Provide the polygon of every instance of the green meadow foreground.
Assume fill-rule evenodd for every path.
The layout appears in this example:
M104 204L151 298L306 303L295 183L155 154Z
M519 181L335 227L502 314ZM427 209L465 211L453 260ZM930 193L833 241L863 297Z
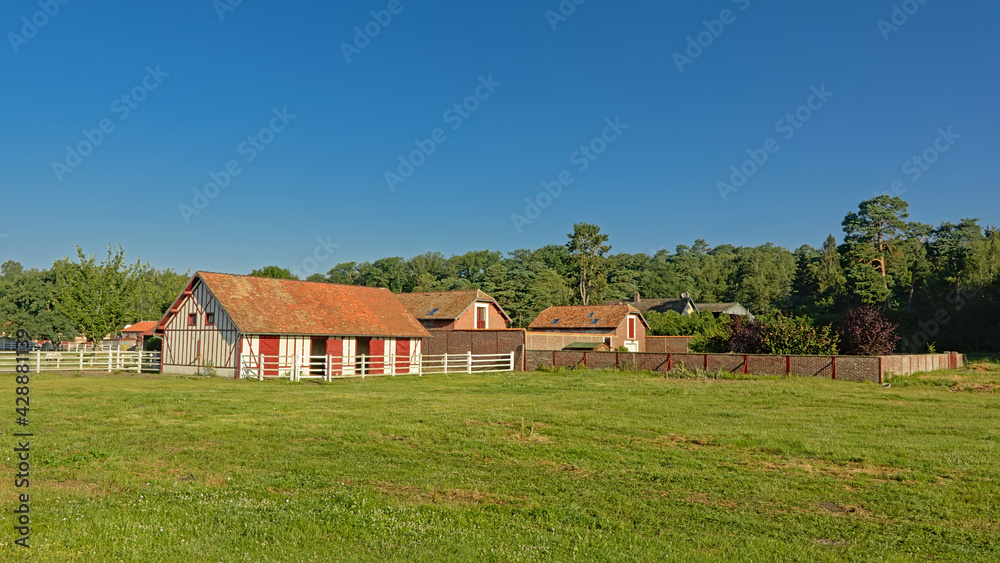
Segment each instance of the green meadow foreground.
M398 560L428 561L617 560L996 560L1000 558L1000 376L996 364L980 363L967 370L896 379L891 387L801 378L730 380L703 378L671 379L653 374L578 371L384 378L299 384L127 374L40 374L31 381L31 550L14 546L14 415L14 374L4 374L2 490L0 561L259 561Z

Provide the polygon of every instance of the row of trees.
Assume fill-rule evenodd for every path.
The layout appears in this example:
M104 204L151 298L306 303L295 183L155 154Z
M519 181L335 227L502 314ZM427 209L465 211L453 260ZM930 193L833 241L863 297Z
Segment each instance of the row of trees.
M189 277L187 273L179 274L170 269L159 270L139 261L128 263L123 248L109 247L105 259L99 263L95 255L87 255L77 246L77 261L66 258L57 261L47 270L26 269L18 262L8 261L0 265L0 326L5 327L0 333L14 333L11 329L24 328L36 339L58 342L72 339L81 334L96 342L137 320L158 320L178 295Z
M553 305L586 304L631 297L636 290L646 297L678 297L685 291L698 302L741 302L757 315L774 317L778 312L807 319L819 327L838 327L849 310L865 303L880 306L899 327L901 349L921 352L933 341L942 349L993 350L1000 346L1000 233L972 218L933 226L908 221L908 203L897 197L881 196L863 202L842 221L842 243L831 234L818 248L806 244L792 251L769 243L755 247L711 246L703 240L650 254L611 253L610 238L595 225L576 223L566 243L508 252L477 250L449 257L434 251L409 258L389 257L369 262L345 262L307 278L311 281L385 287L395 292L434 291L478 288L494 296L511 316L515 326L527 326L541 310ZM186 275L140 263L126 264L122 248L111 248L102 264L78 249L77 260L62 259L47 270L23 270L19 264L7 261L0 269L0 321L26 327L40 337L58 339L77 333L100 337L127 322L159 318L182 288ZM707 317L683 319L667 314L648 318L657 334L706 334L718 329L718 322ZM294 278L286 268L270 265L250 273L261 276Z
M450 257L430 252L407 259L395 256L370 262L338 264L327 273L311 276L309 280L386 287L397 292L479 288L496 297L518 326L525 326L543 309L552 305L598 303L605 300L630 298L636 290L645 297L677 297L685 291L697 302L741 302L756 314L772 316L779 312L807 318L821 326L839 326L849 310L863 304L879 305L900 328L902 349L921 352L935 341L941 347L964 349L997 349L1000 311L1000 232L973 219L931 225L909 221L908 204L900 198L883 195L863 202L843 219L841 244L832 234L819 246L803 245L793 251L769 243L751 248L725 244L712 248L703 240L650 254L611 253L609 239L596 225L576 224L565 245L549 245L536 250L520 249L506 254L482 249ZM655 334L707 333L716 328L712 320L685 321L651 315Z

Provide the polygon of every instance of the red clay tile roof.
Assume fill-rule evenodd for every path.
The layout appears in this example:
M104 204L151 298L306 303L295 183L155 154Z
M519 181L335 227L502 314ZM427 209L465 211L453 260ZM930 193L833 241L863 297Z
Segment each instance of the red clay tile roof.
M650 328L639 311L627 304L618 305L574 306L555 306L542 311L529 326L530 329L599 329L618 328L629 313L637 314L645 327Z
M397 296L416 318L423 320L453 320L457 319L476 302L489 302L496 303L495 299L480 290L461 290L457 291L400 293ZM497 305L506 321L510 323L510 317Z
M426 337L430 335L396 297L387 289L203 272L194 274L203 281L242 333L255 334L337 336Z
M122 333L150 333L157 326L158 322L156 321L141 321L121 330Z

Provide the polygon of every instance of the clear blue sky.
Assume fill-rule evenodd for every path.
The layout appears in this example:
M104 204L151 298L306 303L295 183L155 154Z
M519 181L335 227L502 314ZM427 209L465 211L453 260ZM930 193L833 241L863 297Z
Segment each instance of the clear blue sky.
M242 273L269 263L302 268L321 238L340 245L314 269L324 273L337 262L439 251L447 255L485 248L504 251L564 243L574 221L596 223L611 236L614 251L651 252L704 238L711 244L820 244L859 203L901 180L913 219L933 223L975 215L986 224L1000 224L998 72L1000 4L981 1L853 0L833 3L745 0L688 3L586 1L559 21L560 1L430 2L416 0L352 2L249 0L218 14L228 0L101 3L83 0L6 0L0 9L2 87L0 257L43 268L80 246L101 256L109 242L157 266ZM519 233L512 219L565 169L574 181ZM196 215L184 217L180 205L196 206L194 193L232 162L240 172ZM717 187L755 151L759 157L770 138L768 161L724 200ZM417 138L435 150L391 191L384 173L398 173L399 157L415 151ZM111 131L79 162L65 147L87 147L102 124ZM592 143L605 151L583 169L579 148ZM280 132L265 131L262 151L241 144L272 125ZM936 145L930 165L904 164ZM798 111L809 119L790 130L784 115ZM383 27L371 14L391 7L397 11ZM703 45L678 59L701 34ZM343 44L362 45L346 60ZM453 104L465 102L475 111L455 112ZM604 131L617 118L628 129ZM915 13L897 13L892 26L894 3ZM377 36L354 38L365 26ZM948 127L959 138L937 139ZM295 118L271 119L286 108ZM824 87L832 97L809 97Z

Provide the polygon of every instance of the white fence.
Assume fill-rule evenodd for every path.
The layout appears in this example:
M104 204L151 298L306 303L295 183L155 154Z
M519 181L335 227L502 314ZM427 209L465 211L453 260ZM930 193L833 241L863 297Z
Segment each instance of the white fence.
M140 373L144 371L160 371L160 352L111 350L98 351L81 349L76 351L40 351L22 352L20 357L14 352L0 352L0 372L15 372L19 362L28 364L32 372L51 371L130 371Z
M329 381L342 378L382 376L514 371L514 352L504 354L460 354L393 356L372 356L360 355L356 357L314 356L241 356L238 370L239 378L260 379L286 378L295 381L310 379Z

